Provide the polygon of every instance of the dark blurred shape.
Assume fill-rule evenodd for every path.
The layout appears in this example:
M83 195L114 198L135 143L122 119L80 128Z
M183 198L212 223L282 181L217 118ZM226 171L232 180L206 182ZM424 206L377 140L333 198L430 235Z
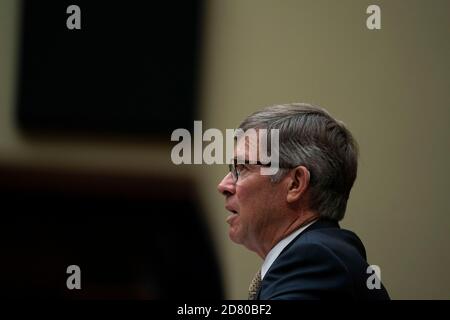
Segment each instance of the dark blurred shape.
M84 131L104 133L133 133L166 135L178 127L191 128L195 115L198 60L202 10L202 0L172 2L162 1L66 1L62 0L46 1L23 0L21 55L18 97L18 120L20 127L27 129L77 131ZM81 10L81 30L69 30L66 26L66 20L71 15L66 13L67 6L77 4Z
M0 199L2 206L2 222L0 226L0 244L2 285L1 296L17 298L22 297L86 299L222 299L223 295L221 276L211 239L200 214L192 181L186 178L168 178L153 176L136 176L125 174L105 174L90 172L69 172L53 169L46 170L29 168L0 166ZM68 290L66 286L66 268L73 263L81 268L81 290Z

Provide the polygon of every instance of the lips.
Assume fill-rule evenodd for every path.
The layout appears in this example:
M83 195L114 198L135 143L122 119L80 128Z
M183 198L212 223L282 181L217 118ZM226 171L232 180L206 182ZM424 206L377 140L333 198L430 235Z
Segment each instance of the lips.
M240 216L236 213L233 213L227 217L226 222L230 225L232 225L234 220L238 218Z
M238 214L237 210L235 210L232 206L228 205L225 206L226 210L227 210L232 213L234 214Z
M235 214L239 214L237 210L232 206L228 204L226 204L225 206L225 210L226 209L232 213Z
M231 224L233 220L239 216L239 214L237 210L236 210L231 206L227 204L225 207L226 209L227 210L232 213L232 214L227 217L226 222L229 224Z

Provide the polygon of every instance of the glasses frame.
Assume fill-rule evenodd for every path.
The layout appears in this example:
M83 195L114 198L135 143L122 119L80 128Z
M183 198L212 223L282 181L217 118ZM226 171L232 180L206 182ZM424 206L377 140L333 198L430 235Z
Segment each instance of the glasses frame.
M234 159L232 164L229 164L229 172L230 172L234 182L235 184L238 180L240 175L240 171L237 169L237 165L244 165L246 164L257 165L265 167L269 167L271 166L271 162L264 164L259 161L255 161L245 160L244 161L242 164L241 160L238 164L237 159Z

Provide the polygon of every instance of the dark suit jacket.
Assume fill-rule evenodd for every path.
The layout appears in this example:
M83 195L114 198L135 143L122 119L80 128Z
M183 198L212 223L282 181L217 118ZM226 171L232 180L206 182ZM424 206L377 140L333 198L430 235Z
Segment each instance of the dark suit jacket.
M367 266L365 248L359 238L351 231L340 229L339 223L322 219L317 221L302 232L283 250L271 266L263 280L257 298L264 300L269 299L290 300L313 299L386 300L390 297L383 285L380 289L367 289L367 279L374 273L367 273Z

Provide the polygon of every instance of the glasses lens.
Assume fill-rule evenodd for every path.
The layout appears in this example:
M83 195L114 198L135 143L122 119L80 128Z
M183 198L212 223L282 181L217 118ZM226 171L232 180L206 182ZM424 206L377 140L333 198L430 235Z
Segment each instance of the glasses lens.
M238 179L238 174L235 164L229 164L229 171L231 172L233 180L236 182Z
M229 172L231 172L232 176L233 179L236 180L236 176L234 166L233 164L229 164Z

